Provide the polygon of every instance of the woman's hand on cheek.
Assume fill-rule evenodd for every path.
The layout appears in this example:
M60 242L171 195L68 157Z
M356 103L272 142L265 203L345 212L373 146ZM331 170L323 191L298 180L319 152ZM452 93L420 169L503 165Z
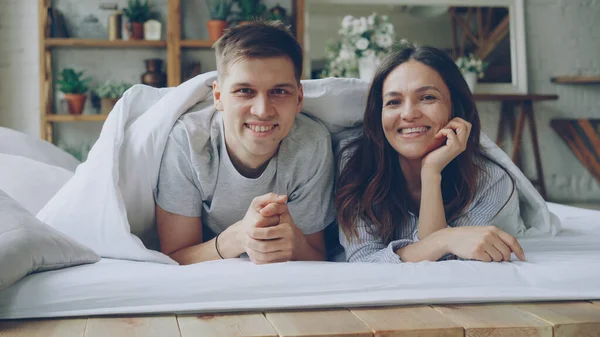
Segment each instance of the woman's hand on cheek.
M471 130L471 124L463 119L457 117L453 119L442 129L435 135L435 139L446 138L445 144L434 150L425 156L422 162L421 169L422 174L427 173L441 174L442 170L455 158L461 153L465 151Z

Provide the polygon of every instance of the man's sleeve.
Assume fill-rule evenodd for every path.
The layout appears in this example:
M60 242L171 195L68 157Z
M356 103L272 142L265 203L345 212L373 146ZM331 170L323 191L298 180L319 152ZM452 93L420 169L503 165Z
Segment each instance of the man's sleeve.
M161 208L168 212L189 217L200 217L202 209L202 193L195 177L196 174L192 168L188 149L186 153L183 147L178 143L172 133L168 139L166 144L161 163L156 196L156 201Z
M335 219L333 185L334 187L334 163L330 137L327 136L318 141L314 150L310 153L305 153L306 160L301 166L308 168L296 173L300 177L294 177L291 179L298 179L299 183L294 191L289 195L288 207L296 225L305 234L312 234L323 230Z

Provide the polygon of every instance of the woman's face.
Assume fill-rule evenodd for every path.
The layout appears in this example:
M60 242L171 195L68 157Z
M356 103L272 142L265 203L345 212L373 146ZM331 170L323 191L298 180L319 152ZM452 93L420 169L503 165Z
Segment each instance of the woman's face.
M396 67L385 79L383 85L383 91L382 125L386 139L399 155L410 160L422 159L425 155L445 143L445 138L436 139L434 136L450 121L452 114L452 104L449 90L440 75L433 68L414 60L409 60Z

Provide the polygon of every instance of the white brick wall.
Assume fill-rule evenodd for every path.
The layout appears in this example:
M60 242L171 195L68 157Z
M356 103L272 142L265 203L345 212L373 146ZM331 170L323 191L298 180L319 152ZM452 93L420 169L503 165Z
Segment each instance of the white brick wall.
M39 77L37 11L37 0L0 0L0 125L10 127L34 135L39 135Z
M584 74L600 75L600 0L525 0L526 34L530 91L538 93L557 94L561 97L558 101L537 103L534 107L536 114L544 170L550 199L561 201L600 201L600 186L583 167L563 142L549 126L551 118L580 118L591 117L600 118L600 85L557 85L550 82L550 77L557 75ZM37 0L0 0L0 124L34 135L39 135L39 82L37 16ZM134 51L79 51L60 50L57 65L62 66L69 64L85 67L92 66L103 67L107 64L124 65L120 71L129 79L136 80L143 71L142 59L154 52ZM484 130L494 139L498 105L488 103L480 105ZM88 133L98 132L99 127L92 124L73 128L64 125L60 131L71 137L63 142L77 142ZM214 61L210 52L189 52L184 54L184 60L201 59L204 71L214 69ZM101 13L98 9L99 0L81 0L65 7L66 11L78 11L82 8L88 8L96 14ZM184 27L185 35L203 37L202 27L189 22ZM525 173L533 173L532 157L526 144ZM93 70L89 73L99 80L106 80L108 72ZM186 12L196 12L198 5L191 4ZM278 1L269 0L267 5L271 6ZM282 1L288 8L291 1ZM59 0L66 4L72 0ZM203 20L200 14L196 19Z

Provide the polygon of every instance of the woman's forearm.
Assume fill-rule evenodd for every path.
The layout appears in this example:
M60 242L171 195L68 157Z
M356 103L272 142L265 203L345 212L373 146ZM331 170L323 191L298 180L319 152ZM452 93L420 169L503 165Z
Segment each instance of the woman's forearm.
M431 234L440 230L447 226L441 188L441 174L437 173L428 173L424 172L421 177L422 181L421 186L421 196L418 227L418 235L420 241Z
M422 240L416 242L399 249L395 251L403 262L437 261L444 256L450 253L446 239L448 227L433 233Z

